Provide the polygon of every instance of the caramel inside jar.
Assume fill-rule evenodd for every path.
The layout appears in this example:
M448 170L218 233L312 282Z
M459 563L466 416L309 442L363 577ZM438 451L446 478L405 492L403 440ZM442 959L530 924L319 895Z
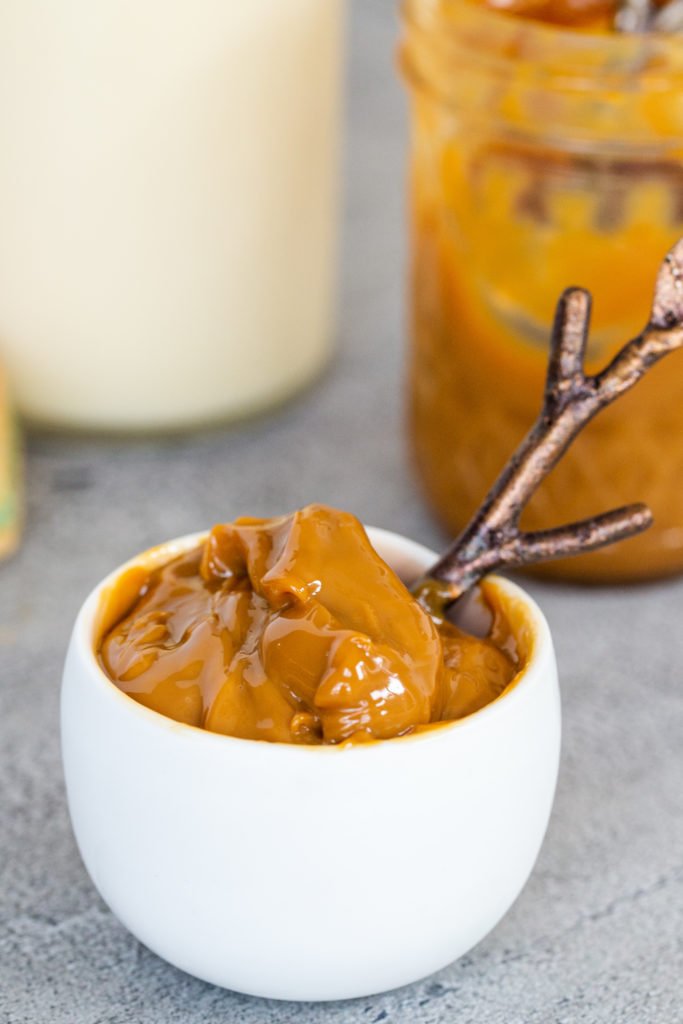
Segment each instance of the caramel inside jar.
M288 516L268 519L245 518L212 528L206 541L157 567L140 565L123 573L104 597L97 651L103 669L119 688L139 702L179 722L235 737L301 744L334 744L391 738L470 714L498 698L517 676L529 644L496 601L494 584L484 584L482 594L492 622L487 637L472 636L448 621L433 621L373 548L360 522L351 514L313 504Z
M683 34L620 34L612 29L617 4L591 0L405 0L401 58L411 97L412 308L409 388L412 447L426 496L446 530L456 536L469 520L510 455L535 420L543 390L555 304L566 286L586 286L594 300L586 363L587 373L599 372L648 321L654 276L665 254L683 234ZM523 516L526 530L543 530L636 501L645 501L655 514L653 528L616 546L534 567L534 572L586 581L636 580L683 572L683 352L676 352L635 389L590 424L540 487Z

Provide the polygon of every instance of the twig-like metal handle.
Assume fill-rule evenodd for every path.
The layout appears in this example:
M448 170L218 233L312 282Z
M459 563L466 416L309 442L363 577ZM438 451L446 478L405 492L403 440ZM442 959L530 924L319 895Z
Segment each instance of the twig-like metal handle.
M415 595L435 614L457 599L487 573L500 568L512 568L559 557L588 552L639 533L652 524L652 513L643 503L626 506L580 522L531 534L519 530L519 518L528 501L580 432L596 414L636 384L653 365L670 352L683 346L683 238L666 256L657 279L650 321L641 334L626 344L603 371L593 376L585 373L584 364L591 305L590 293L580 288L567 288L558 302L552 335L543 406L538 418L501 473L476 514L450 548L413 588Z

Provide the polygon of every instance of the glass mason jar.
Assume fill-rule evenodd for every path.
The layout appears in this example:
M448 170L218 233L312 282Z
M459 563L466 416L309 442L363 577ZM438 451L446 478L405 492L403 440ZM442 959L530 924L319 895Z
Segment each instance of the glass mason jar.
M249 413L284 399L314 376L327 359L333 328L343 0L145 0L59 0L6 0L0 9L0 348L20 411L32 421L50 426L123 431L188 427Z
M587 368L594 372L647 323L656 273L667 250L683 233L683 37L582 33L498 13L465 0L405 0L402 64L410 86L412 117L412 342L410 398L414 451L428 498L449 531L461 530L540 409L554 304L566 285L590 288L594 299ZM590 424L535 496L521 524L530 529L549 528L633 501L648 501L656 523L647 533L606 550L542 567L546 573L587 580L638 579L683 570L683 350L654 368L643 382Z

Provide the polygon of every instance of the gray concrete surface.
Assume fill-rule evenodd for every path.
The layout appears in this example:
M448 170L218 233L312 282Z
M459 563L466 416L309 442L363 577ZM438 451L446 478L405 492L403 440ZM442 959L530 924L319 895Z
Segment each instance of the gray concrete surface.
M387 526L435 545L442 542L410 477L404 450L402 416L403 161L406 111L394 68L395 21L390 0L358 0L353 9L343 287L337 360L316 388L271 417L232 429L184 439L122 443L34 437L28 442L28 517L25 543L15 560L0 567L0 1023L5 1024L147 1024L153 1022L286 1022L458 1024L559 1024L681 1021L683 996L683 581L626 589L589 590L532 584L554 630L561 669L564 710L564 750L557 801L548 836L533 877L509 915L472 953L434 977L402 990L348 1003L303 1006L251 999L209 986L180 973L140 946L104 908L83 870L69 829L60 767L57 711L61 665L73 616L87 591L112 566L149 544L246 512L270 514L316 499L351 509L366 521Z

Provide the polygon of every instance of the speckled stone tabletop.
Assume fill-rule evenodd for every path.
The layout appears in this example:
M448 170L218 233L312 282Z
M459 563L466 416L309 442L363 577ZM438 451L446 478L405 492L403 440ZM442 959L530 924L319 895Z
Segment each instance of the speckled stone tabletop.
M319 384L283 410L235 428L186 438L124 443L30 436L27 463L28 511L25 541L17 557L0 568L0 1024L111 1024L159 1022L263 1022L547 1024L681 1022L683 1013L683 581L624 589L583 589L533 583L530 588L547 613L556 639L563 692L564 746L557 799L548 835L532 878L505 920L470 954L438 974L406 989L346 1003L303 1005L256 1000L201 983L165 964L128 934L101 902L84 872L69 827L60 764L58 726L59 678L70 626L84 594L113 566L148 545L245 512L270 515L316 499L351 509L361 517L438 546L442 541L412 480L405 453L402 418L405 103L394 67L395 15L389 0L358 0L352 8L342 290L336 358Z

